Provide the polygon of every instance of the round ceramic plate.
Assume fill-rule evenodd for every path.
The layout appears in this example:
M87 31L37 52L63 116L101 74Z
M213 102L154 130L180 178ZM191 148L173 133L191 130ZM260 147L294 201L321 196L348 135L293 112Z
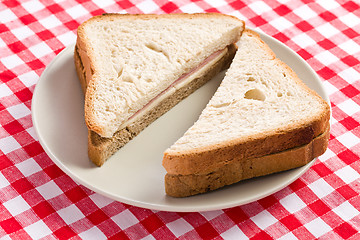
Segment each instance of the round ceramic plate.
M285 187L301 176L312 165L314 161L300 168L280 173L248 180L205 194L184 198L173 198L166 195L164 191L164 177L166 173L162 166L163 151L171 145L191 126L216 90L224 76L224 71L157 120L121 149L106 162L101 168L97 167L89 161L87 153L87 130L84 120L84 98L74 65L73 55L74 44L63 50L45 69L36 86L32 102L32 113L33 123L41 144L48 155L61 169L77 182L96 192L118 201L135 206L157 210L186 212L197 211L206 211L227 208L244 204L263 198ZM308 86L318 92L325 100L329 102L327 95L317 75L302 58L280 42L260 32L262 38L280 58L290 66Z

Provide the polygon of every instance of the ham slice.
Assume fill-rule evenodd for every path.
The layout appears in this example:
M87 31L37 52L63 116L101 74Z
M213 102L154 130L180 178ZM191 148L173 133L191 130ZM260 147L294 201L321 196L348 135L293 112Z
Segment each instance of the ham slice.
M121 129L127 126L142 116L147 113L147 111L151 109L164 99L172 94L178 89L192 81L211 65L212 65L224 56L227 52L227 48L220 50L215 52L208 57L200 64L196 67L191 70L187 73L182 75L181 77L176 80L164 90L151 100L142 108L132 115L126 122L121 125L119 129Z

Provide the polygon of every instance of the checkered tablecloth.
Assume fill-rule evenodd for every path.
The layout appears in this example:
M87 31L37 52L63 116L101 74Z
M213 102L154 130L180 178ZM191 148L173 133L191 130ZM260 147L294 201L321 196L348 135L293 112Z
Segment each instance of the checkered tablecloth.
M39 1L13 0L0 0L0 239L69 239L171 239L175 238L188 239L313 239L360 239L360 166L359 162L360 154L360 1L306 0L233 1L215 0L175 0L171 2L160 0L121 0L116 2L111 0L43 0ZM75 42L77 26L87 19L105 12L136 13L208 12L220 12L236 16L246 21L247 26L258 29L279 40L299 54L319 75L329 95L332 108L331 136L328 149L303 176L287 187L263 199L244 205L228 209L206 212L179 213L148 210L113 201L78 184L58 168L45 153L38 141L31 119L31 98L39 77L49 62L65 47Z

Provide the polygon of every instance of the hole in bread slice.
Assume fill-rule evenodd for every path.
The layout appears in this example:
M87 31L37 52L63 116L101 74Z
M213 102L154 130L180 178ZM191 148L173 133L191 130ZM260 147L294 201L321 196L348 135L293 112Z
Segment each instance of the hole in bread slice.
M249 82L251 82L255 81L255 78L254 77L250 77L246 80Z
M261 90L257 89L253 89L249 90L245 93L244 98L249 99L263 101L266 99L265 95Z
M167 52L165 52L162 48L158 46L154 43L149 43L145 44L145 47L148 49L157 53L159 53L163 55L170 61L170 58Z

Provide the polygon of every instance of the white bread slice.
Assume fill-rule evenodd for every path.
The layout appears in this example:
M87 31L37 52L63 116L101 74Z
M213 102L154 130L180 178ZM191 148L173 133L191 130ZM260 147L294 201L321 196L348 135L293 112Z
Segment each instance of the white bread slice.
M92 97L94 92L88 85L106 85L101 87L109 87L102 80L95 76L93 65L95 50L91 48L87 49L90 44L83 26L95 24L96 29L99 24L107 33L101 38L109 39L112 50L120 50L107 55L108 59L103 60L105 64L112 67L112 69L99 69L103 71L109 70L111 76L118 63L122 62L121 52L123 47L137 49L138 53L131 51L127 53L134 62L127 62L126 69L138 64L147 53L156 60L141 63L143 64L140 75L146 73L160 78L161 82L156 77L152 84L159 84L159 86L154 85L154 89L158 92L165 87L164 78L157 69L159 63L166 64L169 69L172 65L168 60L164 62L164 54L157 52L152 53L145 45L141 48L141 44L147 44L152 41L159 41L159 39L152 39L156 36L164 37L163 35L171 31L179 35L174 36L170 34L164 38L169 42L158 42L163 50L169 51L169 58L184 61L183 56L189 57L190 52L196 45L199 49L204 43L196 43L204 37L197 34L206 32L206 28L211 28L215 21L219 25L229 24L226 31L217 29L213 36L223 34L220 38L212 42L217 50L229 42L231 43L205 64L201 64L201 68L181 82L171 87L167 92L147 106L146 110L119 125L121 127L110 137L103 137L91 129L92 124L87 124L89 129L88 136L88 153L91 161L100 167L112 155L151 123L197 89L223 69L228 68L236 50L234 42L238 40L244 28L244 23L236 18L219 14L183 14L161 15L131 15L107 14L90 19L79 27L77 43L75 49L74 56L77 73L85 95L85 103ZM110 94L117 95L115 88L100 92L106 96ZM123 24L126 29L109 28L112 23ZM140 34L151 38L140 39L137 43L131 39ZM180 43L173 50L165 44L174 47L173 41L181 41L185 41ZM132 85L136 87L136 83L147 82L143 79L133 84L126 81L125 85ZM205 52L210 52L208 46L197 54L201 55ZM117 41L119 37L129 37L130 33L134 35L128 39ZM87 111L89 103L85 105L85 116L91 116ZM181 34L175 30L179 28L185 28ZM136 28L127 33L129 25ZM177 69L173 74L177 74L185 69ZM102 53L102 57L106 57L106 47ZM195 35L188 30L199 30ZM183 76L194 70L196 66L181 76ZM121 109L115 114L119 114L125 109ZM112 55L119 56L115 60ZM110 29L119 31L108 32ZM136 112L135 108L128 111ZM165 23L171 23L166 28ZM183 34L190 34L187 36L179 36ZM199 60L199 55L193 58ZM119 43L125 44L125 46L120 45ZM187 59L186 62L194 59ZM185 46L185 50L180 48ZM172 78L172 82L177 80ZM93 81L101 81L96 83Z
M321 155L326 151L329 138L329 127L325 132L315 138L308 144L280 152L256 158L246 159L240 158L236 158L214 171L206 174L174 175L170 174L166 174L165 179L165 190L167 195L175 197L185 197L202 193L218 189L227 185L233 184L243 180L275 173L288 170L306 165L316 157Z
M237 18L221 14L184 14L150 15L106 14L94 17L79 26L76 46L84 71L86 84L85 105L85 121L89 130L94 131L102 137L112 138L114 133L124 127L124 123L134 114L181 76L197 66L213 53L226 47L238 41L245 24Z
M280 152L297 147L306 145L325 132L329 124L330 108L326 102L312 90L307 87L286 64L279 60L271 50L260 38L258 34L247 29L243 34L235 57L222 83L200 116L197 122L178 140L164 152L163 165L169 175L173 176L190 175L203 175L218 171L236 159L253 159ZM288 166L298 166L293 160L289 160ZM171 195L177 195L175 191L171 191ZM172 184L164 183L168 186Z

